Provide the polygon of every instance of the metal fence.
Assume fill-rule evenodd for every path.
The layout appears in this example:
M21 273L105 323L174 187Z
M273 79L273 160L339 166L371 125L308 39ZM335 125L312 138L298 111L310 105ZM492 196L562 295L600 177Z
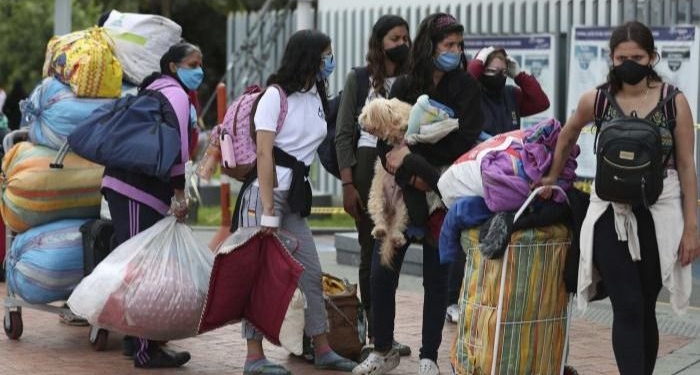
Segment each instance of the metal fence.
M568 54L568 33L572 25L588 25L607 26L616 25L631 19L637 19L651 26L663 26L700 23L700 0L640 0L636 1L620 0L434 0L428 1L406 0L318 0L316 23L318 29L328 34L333 41L334 54L337 60L336 72L330 78L330 93L334 94L342 89L346 73L354 66L363 64L369 37L373 23L383 14L398 14L408 21L413 37L421 20L430 13L443 12L452 14L465 25L467 35L502 35L548 33L558 35L560 39L560 58L566 62ZM284 13L284 26L273 35L263 32L254 48L270 50L268 59L251 62L257 64L257 74L245 77L232 77L236 87L255 82L261 82L277 67L286 41L296 28L295 18L293 12ZM230 33L234 36L233 51L238 51L250 33L250 29L260 15L255 13L241 13L234 16ZM315 164L311 174L315 190L337 195L341 192L339 181ZM562 88L557 89L563 99L555 112L560 119L565 112L564 107L566 90ZM243 54L235 54L238 64L251 63ZM567 82L564 68L558 74L562 83ZM262 26L268 31L274 28L271 20Z

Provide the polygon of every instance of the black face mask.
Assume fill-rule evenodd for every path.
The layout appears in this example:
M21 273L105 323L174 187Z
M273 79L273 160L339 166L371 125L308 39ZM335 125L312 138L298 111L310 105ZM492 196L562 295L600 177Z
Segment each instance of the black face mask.
M397 64L403 63L407 58L410 50L408 44L403 44L398 46L385 50L386 55L389 60Z
M650 75L651 71L651 67L648 65L642 65L631 60L627 59L621 64L613 67L613 71L616 76L623 82L632 85L639 83L643 79Z
M480 81L485 91L490 94L499 94L505 86L505 84L507 77L502 75L481 75Z

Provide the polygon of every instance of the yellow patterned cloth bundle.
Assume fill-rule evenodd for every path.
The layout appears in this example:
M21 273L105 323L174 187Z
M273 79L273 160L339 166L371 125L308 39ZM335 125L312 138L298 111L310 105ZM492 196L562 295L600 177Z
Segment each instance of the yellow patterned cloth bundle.
M43 69L43 77L53 76L71 87L72 91L79 97L106 98L116 98L120 96L122 84L122 67L113 52L113 42L103 29L98 27L95 27L60 36L55 36L48 42Z
M458 325L458 332L452 347L451 362L457 374L500 375L546 375L559 374L565 358L567 336L568 298L562 278L566 254L570 245L571 231L564 225L555 225L546 227L516 231L511 236L508 250L504 258L491 260L481 256L479 249L479 228L462 231L461 243L466 255L465 273L459 303L461 316Z
M38 225L62 219L70 219L95 218L99 217L101 198L100 188L104 167L86 160L73 153L68 153L63 161L63 168L49 168L56 157L57 151L44 146L36 145L29 142L18 142L6 153L2 161L2 174L0 181L2 196L0 203L0 212L5 223L11 230L20 233Z

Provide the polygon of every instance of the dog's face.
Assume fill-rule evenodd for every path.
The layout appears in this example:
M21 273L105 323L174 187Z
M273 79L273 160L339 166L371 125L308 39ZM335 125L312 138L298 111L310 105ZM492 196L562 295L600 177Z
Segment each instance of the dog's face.
M407 126L410 113L412 106L395 98L391 99L377 98L365 105L358 119L363 129L369 133L391 144L397 144L403 139Z

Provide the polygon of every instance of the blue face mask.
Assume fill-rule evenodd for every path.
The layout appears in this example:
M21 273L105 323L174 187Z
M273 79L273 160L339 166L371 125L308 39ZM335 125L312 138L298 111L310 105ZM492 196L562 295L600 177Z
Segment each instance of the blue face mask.
M335 62L333 56L334 55L325 55L322 57L323 61L323 66L319 72L318 74L318 78L324 80L328 78L333 72L335 68Z
M449 72L457 68L461 60L461 53L454 53L446 51L439 54L434 60L434 64L436 68L444 72Z
M196 90L201 84L203 80L204 75L203 71L201 67L191 68L178 67L176 73L180 80L188 89L192 90Z

